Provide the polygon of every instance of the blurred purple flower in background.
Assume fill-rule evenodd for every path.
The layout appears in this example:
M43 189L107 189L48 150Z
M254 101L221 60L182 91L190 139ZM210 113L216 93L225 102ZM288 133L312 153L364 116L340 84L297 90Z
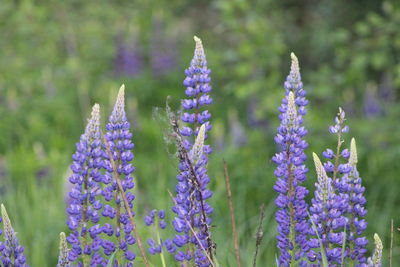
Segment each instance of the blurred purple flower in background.
M150 54L150 61L152 72L154 76L162 76L176 69L178 63L178 59L176 38L170 38L167 34L165 30L165 25L160 21L156 20L154 23L151 39Z
M138 75L143 71L144 67L144 63L143 54L142 54L137 41L132 41L128 43L119 35L116 39L116 54L114 60L114 71L116 75L123 76L127 76L134 77Z

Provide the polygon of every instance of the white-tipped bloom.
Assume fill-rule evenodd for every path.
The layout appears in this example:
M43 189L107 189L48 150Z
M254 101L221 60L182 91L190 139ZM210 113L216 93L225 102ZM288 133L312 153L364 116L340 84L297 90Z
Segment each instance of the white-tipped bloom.
M318 183L323 186L327 184L328 184L328 177L322 163L316 153L313 152L313 158L317 174L318 179Z
M125 86L123 83L120 88L118 93L116 102L113 109L112 116L115 121L122 121L126 119L125 110Z
M299 62L297 57L292 51L291 56L291 65L290 76L292 76L292 79L296 80L300 78L300 73Z
M333 192L331 181L329 177L327 175L324 167L322 163L316 153L313 152L313 158L316 170L318 182L317 183L317 189L318 187L322 196L320 194L321 199L324 203L325 206L326 201L331 193Z
M195 53L198 54L204 54L204 51L201 39L196 36L193 37L196 44L195 49Z
M368 267L381 267L382 265L382 261L381 263L383 248L383 244L379 236L375 232L374 237L375 249L373 254L372 257L368 258Z
M85 136L89 139L96 137L100 132L100 108L99 104L96 103L92 108L91 116L86 127Z
M69 266L68 254L69 252L68 245L66 240L66 236L64 232L61 232L60 235L59 251L59 255L57 267L65 267Z
M358 159L356 145L355 139L353 137L351 140L350 149L349 164L353 167L355 167L357 165Z
M1 206L1 216L3 220L4 230L5 236L5 240L11 242L14 238L15 234L13 229L7 212L4 205L2 203Z
M199 159L200 160L203 154L204 141L205 137L205 128L206 130L205 124L202 124L200 128L194 144L190 152L189 151L189 156L191 161L195 166Z

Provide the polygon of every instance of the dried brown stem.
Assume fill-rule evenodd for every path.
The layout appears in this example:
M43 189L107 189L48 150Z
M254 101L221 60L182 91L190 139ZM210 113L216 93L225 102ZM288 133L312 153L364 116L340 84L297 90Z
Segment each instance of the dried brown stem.
M111 150L108 142L104 136L103 137L103 138L107 153L113 168L113 171L114 177L117 183L117 185L124 203L125 210L127 211L134 233L139 249L141 255L146 266L146 267L150 267L148 259L144 249L142 241L137 230L135 220L130 208L129 203L124 192L121 180L117 170L118 170L112 156Z
M216 267L214 263L208 254L206 249L204 247L197 235L195 231L191 225L189 221L185 220L187 219L185 217L184 219L186 223L189 227L192 233L195 237L198 243L200 244L201 248L205 253L207 258L213 267ZM168 190L167 190L169 194L175 205L177 205L177 203L173 197L172 193Z
M183 139L180 133L179 128L178 121L174 113L172 112L167 103L167 113L169 117L171 126L172 126L173 134L175 138L177 143L178 153L179 159L184 162L189 168L190 176L192 177L191 182L195 187L199 194L202 218L201 219L202 225L204 228L204 232L207 237L208 248L207 249L208 253L207 253L212 263L213 255L213 243L211 237L210 231L206 219L206 215L204 205L204 200L202 194L201 185L194 168L192 163L186 150L183 146Z
M227 192L227 196L229 207L230 215L232 230L232 235L235 252L236 261L238 267L241 267L240 253L238 239L238 232L237 234L235 219L233 206L231 189L230 184L230 178L228 170L228 166L225 160L224 162L224 172L226 188Z
M259 223L256 235L256 247L255 252L253 258L253 267L256 267L257 256L258 254L259 248L263 239L264 235L264 234L262 230L262 226L265 216L265 206L263 203L260 208L260 212Z

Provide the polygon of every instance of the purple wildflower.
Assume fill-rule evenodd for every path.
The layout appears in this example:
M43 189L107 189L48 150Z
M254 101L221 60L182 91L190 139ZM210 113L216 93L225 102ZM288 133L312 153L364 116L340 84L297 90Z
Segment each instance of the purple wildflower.
M196 45L194 56L188 69L185 70L186 77L183 83L186 88L185 94L189 98L182 100L182 108L185 110L181 117L182 122L186 123L186 126L182 127L180 131L181 135L186 137L182 145L184 150L188 153L190 160L190 164L182 159L179 166L180 173L177 177L178 182L176 189L175 206L171 209L177 215L172 223L175 229L178 233L173 240L174 244L178 247L182 247L183 250L178 251L174 258L178 261L188 261L192 259L192 255L188 251L187 245L192 244L196 247L194 258L194 262L200 266L207 266L211 265L203 250L212 251L212 246L210 236L211 215L213 211L212 207L205 201L211 197L213 192L206 188L211 179L208 176L206 167L208 160L208 156L211 152L210 146L204 145L204 141L208 137L207 133L211 130L211 125L209 122L211 115L207 110L202 110L203 107L213 102L208 93L211 91L209 72L211 71L207 67L207 63L201 40L194 36ZM192 136L196 137L196 144L192 145L193 139L189 140ZM194 170L196 178L192 173L191 170ZM211 252L208 256L212 257ZM175 249L167 249L171 251Z
M98 103L93 106L91 117L88 123L84 134L81 136L80 140L76 145L76 153L72 156L73 162L71 166L72 174L69 178L69 180L73 186L69 194L69 201L67 210L68 216L67 224L71 232L67 239L68 243L72 246L68 257L70 262L75 262L82 266L82 261L89 261L88 256L98 255L99 248L96 244L102 241L99 235L101 232L99 222L102 205L98 197L101 193L101 185L102 175L100 171L103 166L102 155L102 146L100 128L100 109Z
M4 267L10 267L15 266L24 267L28 267L24 253L24 248L20 245L10 221L6 210L3 204L1 204L1 213L0 222L3 222L4 230L4 242L0 242L0 260L3 264ZM2 233L0 231L0 236Z
M365 208L366 200L363 194L365 189L361 184L361 179L356 168L357 158L355 140L352 138L350 151L347 149L340 150L343 142L342 134L348 132L349 128L345 123L345 112L340 108L335 120L335 125L328 128L330 132L337 135L337 144L336 153L329 149L325 150L323 154L328 160L324 165L326 172L332 174L334 188L341 204L338 209L342 216L346 217L348 221L348 225L346 225L346 243L345 258L350 257L352 261L359 263L366 263L365 253L368 240L362 235L368 223L363 218L367 212ZM349 159L345 164L340 158ZM343 227L342 232L345 231Z
M306 113L307 100L305 98L306 93L303 89L299 69L297 57L292 53L291 56L292 59L291 70L284 85L286 92L279 110L281 113L279 117L281 121L275 140L278 145L280 151L271 159L278 165L275 171L277 179L274 189L279 194L275 201L278 208L276 214L276 220L278 224L278 232L277 237L280 253L278 261L280 266L288 266L297 261L302 266L306 266L306 262L302 259L309 249L307 241L307 235L309 226L307 220L307 205L304 199L308 192L306 188L300 185L306 180L306 174L308 170L304 163L306 156L304 152L308 145L302 138L308 133L302 125L303 117Z
M342 253L342 246L344 238L344 228L348 223L347 218L343 216L341 209L347 201L335 193L332 180L327 174L320 160L314 152L313 157L317 174L318 180L315 184L316 188L310 209L311 219L315 228L311 229L310 233L312 237L309 241L309 247L317 251L312 250L308 253L308 257L311 262L317 261L321 261L320 243L321 241L326 254L329 264L341 263Z
M135 214L132 210L135 197L131 191L134 188L133 173L135 169L131 162L134 157L132 150L134 146L131 140L132 134L130 131L130 124L127 120L125 112L125 103L124 92L125 88L123 84L119 91L115 105L106 127L107 131L105 136L113 161L115 164L118 175L121 180L123 189L133 215ZM115 225L107 224L103 227L103 232L110 236L114 236L119 240L117 245L105 239L102 244L105 254L109 256L117 249L122 250L129 265L132 265L136 255L130 249L130 245L136 244L136 240L133 236L133 229L129 219L128 213L123 204L121 194L117 184L112 163L107 153L104 153L105 163L104 165L106 172L103 178L103 183L107 185L103 188L103 195L106 202L102 211L102 215L116 221Z

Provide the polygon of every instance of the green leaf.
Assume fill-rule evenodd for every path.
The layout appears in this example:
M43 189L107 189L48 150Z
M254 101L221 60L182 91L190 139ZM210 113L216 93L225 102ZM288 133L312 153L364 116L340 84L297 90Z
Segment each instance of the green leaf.
M319 241L320 245L322 260L322 266L325 267L329 267L326 255L325 250L317 230L316 226L313 221L309 213L307 212L309 217L312 224L313 229L316 234Z
M111 256L108 262L107 267L112 267L113 265L114 260L117 252L117 249Z

